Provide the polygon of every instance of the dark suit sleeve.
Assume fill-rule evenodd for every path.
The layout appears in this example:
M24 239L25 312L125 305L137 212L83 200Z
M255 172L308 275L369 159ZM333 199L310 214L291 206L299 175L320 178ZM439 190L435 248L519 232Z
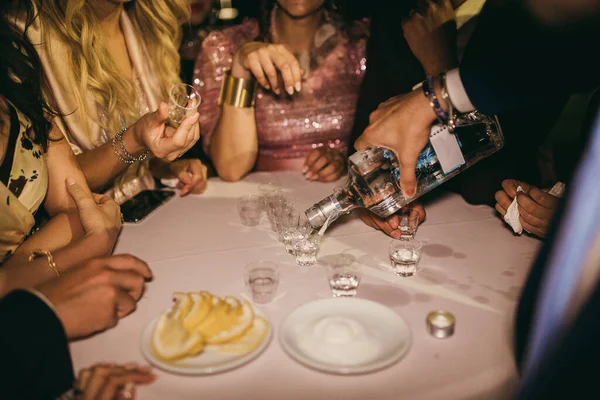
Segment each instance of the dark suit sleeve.
M57 317L47 304L35 295L29 292L20 290L11 292L0 301L0 399L49 399L57 397L66 391L72 386L74 379L72 366L66 336L62 325Z
M470 100L477 109L486 114L493 114L541 103L549 97L559 97L581 90L592 89L600 84L600 57L596 56L600 35L600 25L599 21L575 23L558 28L544 26L528 12L522 2L510 1L488 1L480 14L477 27L470 41L460 65L460 75Z

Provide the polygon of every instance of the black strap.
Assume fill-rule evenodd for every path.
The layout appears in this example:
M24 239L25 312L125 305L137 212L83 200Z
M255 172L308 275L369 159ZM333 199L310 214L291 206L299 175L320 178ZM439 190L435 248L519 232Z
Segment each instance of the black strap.
M13 164L14 159L14 155L16 147L17 139L19 135L20 128L20 124L17 113L15 109L12 105L8 104L9 111L10 117L10 127L9 140L6 149L5 157L3 162L0 166L0 180L4 185L8 187L8 183Z

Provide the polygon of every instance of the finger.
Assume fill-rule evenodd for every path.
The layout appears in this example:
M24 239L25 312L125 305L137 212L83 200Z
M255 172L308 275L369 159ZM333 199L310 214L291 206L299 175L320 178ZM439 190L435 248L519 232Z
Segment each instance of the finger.
M499 214L500 213L503 218L506 214L506 209L503 207L498 203L496 203L495 206L496 212L497 210Z
M362 149L370 147L371 145L366 139L363 134L357 138L354 144L355 149L358 150L362 150Z
M147 263L136 257L128 254L124 254L122 255L114 255L110 257L105 258L101 260L101 265L106 266L114 270L123 271L130 271L135 272L141 275L145 278L148 279L152 278L153 275Z
M161 102L158 107L156 111L155 111L150 115L150 119L152 123L149 125L152 127L157 127L163 125L167 121L169 112L167 103L163 102Z
M266 75L269 82L275 93L279 95L281 92L279 86L277 71L270 57L269 50L265 47L263 47L258 50L258 56L260 64Z
M416 179L416 157L408 158L408 157L399 162L400 170L400 185L402 193L407 197L412 198L416 193L417 180Z
M528 195L536 202L542 206L549 210L553 210L557 207L559 202L559 198L543 191L536 187L532 186L528 192Z
M70 177L66 179L66 183L67 189L70 195L73 199L78 209L83 209L87 207L97 206L93 196L88 192L82 189L80 185L76 183L74 179Z
M136 309L137 301L127 291L123 290L117 290L116 306L116 310L118 318L120 319L128 315Z
M541 218L540 218L529 213L528 211L521 207L518 207L521 218L525 221L530 225L538 228L542 228L544 229L548 227L549 223L549 221L545 219Z
M101 205L112 202L114 202L114 200L110 197L104 194L92 193L92 196L97 205Z
M504 209L508 209L513 200L510 198L504 190L503 190L496 192L495 197L496 202L501 205Z
M307 177L316 177L321 170L325 167L331 163L331 155L326 153L325 153L318 158L309 168L309 172L307 173Z
M294 78L290 64L290 60L285 56L276 51L271 53L271 59L277 68L280 72L283 79L285 91L290 95L294 95L294 89L296 82Z
M288 60L292 74L294 85L294 87L298 93L301 91L301 84L303 73L295 56L290 52L283 46L278 46L277 49L279 53L285 56Z
M119 392L127 386L139 384L147 384L152 382L155 380L155 376L150 373L146 373L139 371L127 371L109 376L106 383L99 394L98 399L105 400L114 400Z
M339 164L335 162L332 161L319 171L317 176L319 180L323 180L326 177L339 174L340 172Z
M517 192L517 187L520 186L520 182L516 180L512 179L507 179L502 181L501 185L504 191L511 199L515 197Z
M197 124L199 119L199 113L194 114L186 117L182 122L175 132L172 137L163 139L164 152L169 155L165 158L169 161L173 161L181 155L185 151L186 151L189 144L188 136Z
M552 211L544 207L532 199L524 193L519 193L517 196L517 203L521 209L522 208L532 215L542 219L547 218L552 215Z
M314 163L316 160L320 158L323 153L323 148L318 148L316 149L311 151L307 156L305 160L303 171L304 172L308 170Z
M390 228L394 230L398 228L400 224L400 220L398 215L395 214L385 219L387 223L390 227Z
M256 79L265 89L269 90L271 87L268 82L267 78L262 67L258 54L255 51L247 56L248 67Z
M85 388L84 393L82 397L85 400L89 400L96 399L103 386L105 385L108 375L110 372L111 367L104 365L97 365L93 367L87 386Z
M144 277L139 274L135 272L127 271L118 271L112 270L112 273L108 275L109 284L122 290L129 294L134 301L138 301L140 299L144 289L145 281Z
M414 212L417 212L419 215L419 223L421 223L425 221L427 213L423 205L419 203L413 203L412 208L411 215L413 211Z
M539 237L544 238L545 236L545 230L531 225L521 217L520 218L520 222L524 230L529 233L533 234Z
M192 175L192 179L190 191L196 193L200 193L204 191L206 187L206 181L207 169L205 165L199 160L194 159L190 162L189 166L189 170Z
M74 386L76 388L82 391L86 388L88 383L91 376L91 372L92 372L90 368L84 368L80 370L78 378Z
M373 221L376 226L376 229L381 230L389 236L395 239L399 239L400 237L400 233L397 229L397 225L394 229L387 221L382 219L379 217L375 215L371 217Z

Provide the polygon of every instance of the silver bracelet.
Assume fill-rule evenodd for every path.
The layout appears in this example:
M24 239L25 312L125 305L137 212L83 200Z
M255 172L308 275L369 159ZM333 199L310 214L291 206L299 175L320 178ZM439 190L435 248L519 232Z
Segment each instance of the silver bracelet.
M132 164L136 162L140 162L145 160L149 154L148 150L144 151L139 157L135 157L130 154L126 149L123 140L123 134L127 128L123 128L122 130L118 132L112 140L112 145L113 151L117 157L120 161L126 164ZM119 141L119 145L124 157L122 156L117 147L117 140Z
M448 130L452 133L456 128L456 120L454 112L452 103L449 96L446 85L446 73L444 72L440 74L440 87L441 85L442 98L446 103L448 107L448 119L446 123Z

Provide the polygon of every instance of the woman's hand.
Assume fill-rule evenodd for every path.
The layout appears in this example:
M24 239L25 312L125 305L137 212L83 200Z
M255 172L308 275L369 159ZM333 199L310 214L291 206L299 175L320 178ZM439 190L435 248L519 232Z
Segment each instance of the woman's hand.
M82 369L74 385L75 398L85 400L116 400L133 399L135 396L135 387L139 384L148 384L155 381L156 377L151 371L150 367L133 364L118 365L104 363L106 364L97 364L91 367Z
M367 209L361 208L355 211L358 213L360 219L367 225L377 230L381 230L382 231L394 239L400 239L401 233L399 229L400 223L400 217L396 214L384 219L375 214ZM411 209L411 215L414 213L418 213L419 217L419 224L425 220L426 214L424 207L418 203L414 203L410 205Z
M419 11L412 11L408 19L401 24L405 38L412 52L421 63L427 75L432 76L457 66L458 61L456 41L457 31L454 11L450 0L443 0L436 2L430 0L420 1Z
M346 171L346 158L340 150L333 149L326 147L321 147L310 152L306 158L305 163L302 169L302 172L307 180L326 182L331 182L340 178Z
M233 77L248 79L253 75L259 83L266 89L271 89L278 95L281 93L279 80L279 75L281 75L285 89L289 95L293 95L295 90L300 93L301 85L302 73L297 60L285 46L278 44L271 44L259 42L251 42L244 45L235 53L232 66L231 73Z
M151 171L154 177L161 179L167 179L178 178L177 188L180 189L180 195L184 196L190 193L197 194L203 193L207 187L207 175L208 171L206 166L198 159L183 159L168 163L158 160L153 160L150 165Z
M185 118L177 129L167 125L166 123L168 115L168 106L163 101L155 112L145 114L129 128L133 134L135 142L134 149L147 149L156 157L169 161L174 161L191 148L198 140L200 136L200 131L198 122L199 118L199 114L191 115Z
M521 224L526 231L539 237L544 238L547 232L549 226L558 206L560 199L543 191L536 187L520 181L509 179L502 182L503 190L496 192L495 198L497 202L495 206L496 210L504 217L515 196L517 196L517 201ZM524 191L517 193L517 186L521 186Z
M73 199L78 209L80 220L87 236L98 235L106 239L111 250L116 240L122 225L120 209L119 205L108 196L86 192L71 178L67 178L66 183L68 192Z

